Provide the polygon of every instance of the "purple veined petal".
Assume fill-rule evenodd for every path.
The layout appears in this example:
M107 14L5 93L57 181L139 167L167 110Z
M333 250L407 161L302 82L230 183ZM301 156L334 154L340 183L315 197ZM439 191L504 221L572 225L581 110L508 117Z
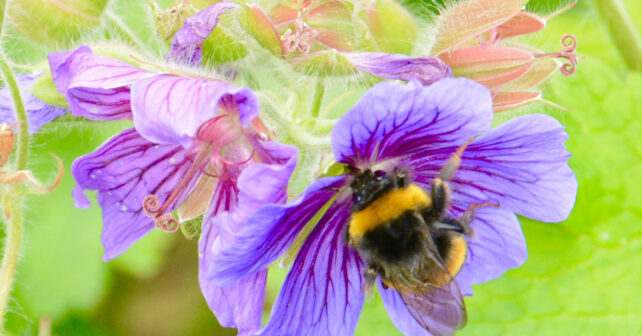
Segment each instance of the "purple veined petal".
M403 80L405 81L418 80L425 85L429 85L441 79L452 77L452 70L442 60L436 57L428 56L413 57L401 54L390 54L379 52L367 52L365 53L342 53L355 67L361 71L369 73L382 78Z
M298 149L293 146L272 142L264 143L264 149L270 152L272 163L255 163L250 165L243 170L238 179L239 197L239 207L238 212L247 216L253 213L263 205L283 203L287 200L287 189L289 180L297 164ZM247 220L246 216L243 220Z
M307 335L311 336L342 335L350 335L354 333L364 300L362 272L365 266L355 250L343 244L344 228L349 216L350 202L334 202L310 234L299 252L275 302L270 319L259 335Z
M207 38L218 23L218 17L225 12L238 6L234 3L229 1L221 1L197 13L186 19L182 28L176 33L171 45L171 49L166 58L177 62L196 66L200 65L202 57L202 45Z
M508 270L515 268L524 263L527 257L526 243L519 223L514 213L500 209L487 207L477 209L477 215L471 226L474 231L473 237L468 239L468 252L466 260L460 272L456 275L455 279L464 295L472 295L471 285L485 282L499 277ZM464 208L454 207L455 213L460 215L464 210Z
M109 140L92 153L79 158L72 164L72 172L78 184L74 192L77 204L88 204L81 189L98 190L97 199L103 213L103 227L102 240L105 250L104 261L113 258L123 252L132 244L154 228L153 219L147 216L142 208L143 199L148 195L155 195L161 204L169 197L192 163L192 159L185 157L187 152L180 146L158 145L150 142L141 137L133 128L122 132ZM184 192L173 203L166 212L170 212L187 196ZM191 186L197 181L198 173L186 185Z
M493 117L491 96L487 88L471 80L463 78L449 78L438 81L427 88L416 82L405 84L387 82L378 84L367 92L352 109L347 112L336 124L331 134L334 154L337 161L355 166L367 165L373 159L382 160L401 157L438 148L461 144L470 138L489 128Z
M574 204L577 190L577 182L567 162L570 155L565 149L564 145L567 135L562 125L555 119L546 115L534 114L515 118L500 125L481 136L468 146L462 156L462 163L450 182L454 192L453 199L461 203L479 203L484 202L499 203L503 208L537 220L551 222L564 220L569 214ZM417 181L427 185L438 173L450 154L456 150L456 146L435 151L423 156L418 156L408 164L415 167Z
M129 87L135 80L155 76L155 73L149 72L122 61L94 54L88 46L82 46L73 51L56 52L48 55L51 70L55 86L65 96L71 110L74 115L96 120L115 120L127 118L131 118L130 93Z
M238 192L233 184L227 186L220 182L216 187L212 202L216 206L211 206L202 226L202 233L199 242L199 281L201 289L208 304L222 326L238 328L240 335L248 334L260 327L264 301L267 270L248 275L229 285L222 287L215 284L207 275L212 256L219 250L228 246L233 240L239 224L238 219L227 211L233 211L236 206Z
M244 276L237 281L222 287L216 285L208 274L211 273L212 257L232 244L235 240L236 235L250 215L263 205L273 203L284 203L289 179L296 165L298 150L292 146L275 143L265 143L264 147L272 159L270 163L253 163L243 169L236 185L225 186L219 183L216 187L209 213L203 225L201 239L199 243L199 283L209 305L223 326L238 328L241 335L247 334L259 328L262 316L267 269Z
M383 287L379 279L377 282L377 288L385 308L391 320L397 329L404 335L423 336L432 336L432 334L422 327L410 313L406 305L397 291L391 287L387 289Z
M18 75L16 77L19 86L21 90L21 94L29 123L29 133L34 134L44 125L49 123L58 117L69 112L67 109L50 105L43 102L29 92L35 81L40 75ZM15 121L14 104L8 88L5 87L0 90L0 123L5 123L10 124Z
M323 206L337 193L337 189L343 186L346 177L340 176L322 178L311 184L299 197L285 205L274 204L263 206L246 221L243 227L238 233L233 247L223 251L213 258L210 277L219 285L229 284L247 275L264 269L287 251L302 229Z
M170 75L159 75L159 76L138 81L131 88L132 105L135 127L142 136L153 142L163 144L179 144L187 148L191 146L192 141L201 125L216 115L219 107L229 111L238 110L241 125L244 127L258 115L258 100L249 88L240 88L224 82Z

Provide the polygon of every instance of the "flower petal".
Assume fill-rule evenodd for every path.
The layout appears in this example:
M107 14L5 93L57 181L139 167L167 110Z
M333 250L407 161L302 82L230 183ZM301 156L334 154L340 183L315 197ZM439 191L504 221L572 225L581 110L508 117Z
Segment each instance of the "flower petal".
M18 75L16 76L21 93L29 124L29 133L34 134L44 125L49 123L61 115L68 113L67 109L50 105L43 102L29 92L35 81L40 75ZM14 104L8 87L5 87L0 90L0 123L5 123L10 124L15 121Z
M191 145L192 141L201 125L216 115L219 108L224 108L230 111L238 110L241 125L245 126L258 115L258 101L251 90L234 86L225 82L183 77L172 75L159 75L159 76L138 81L132 85L132 105L135 126L142 136L150 141L161 144L179 144L187 148Z
M332 142L336 161L356 166L367 164L373 159L383 160L391 158L396 158L414 153L428 151L455 143L460 144L475 135L489 128L493 116L491 96L488 89L473 81L463 78L441 80L426 88L415 82L403 84L386 82L378 84L367 92L352 109L345 114L337 123L332 132Z
M335 202L324 215L305 242L295 260L278 297L275 302L269 322L259 334L264 335L353 335L364 300L362 273L364 263L355 251L343 243L344 227L349 215L349 202Z
M361 71L367 72L379 77L390 79L396 79L408 81L415 79L419 80L425 85L429 85L444 78L452 77L452 73L450 69L441 59L430 56L412 57L401 54L391 54L379 52L368 52L366 53L342 53L355 67Z
M56 52L48 55L52 76L57 89L64 95L74 115L96 120L116 120L126 118L131 118L130 95L129 85L138 79L150 77L156 74L143 70L125 62L94 54L88 46L82 46L73 51Z
M262 316L267 269L244 276L237 281L222 287L216 285L208 274L212 272L212 258L222 250L226 249L234 242L236 233L241 229L248 217L263 205L273 203L285 203L289 178L294 170L297 160L297 149L291 146L268 142L263 144L263 148L271 157L270 163L254 163L242 170L236 185L229 180L229 187L220 182L216 188L209 213L203 225L201 239L199 243L199 281L207 302L223 326L239 328L239 334L247 334L259 328Z
M256 330L260 327L264 301L267 270L260 271L246 276L231 284L223 287L216 285L207 275L213 253L233 241L233 232L228 232L231 227L227 224L235 222L227 211L214 216L209 216L203 224L201 238L199 242L199 282L207 303L216 316L220 324L225 327L233 327L238 329L240 336Z
M245 225L237 235L233 247L224 250L213 258L210 275L220 285L225 285L239 279L248 274L254 273L265 268L285 252L293 242L303 228L322 207L337 193L336 189L342 186L344 179L343 175L334 177L325 177L314 182L296 199L285 205L267 205L261 208L246 221Z
M239 5L229 1L221 1L185 19L183 27L177 32L171 45L171 50L166 56L167 59L182 63L196 66L200 64L202 57L202 45L206 39L217 25L219 16L225 12Z
M455 278L461 290L464 295L472 295L471 285L485 282L497 278L510 269L515 268L523 264L527 257L526 243L519 223L515 215L511 212L495 208L484 207L477 210L477 215L471 226L474 231L473 237L468 239L468 255L462 268ZM460 214L465 209L455 208L456 212Z
M105 251L104 260L111 259L126 250L129 246L154 228L153 219L147 216L142 208L142 203L145 196L153 194L163 203L186 173L192 162L185 157L186 153L180 146L158 145L149 142L140 136L133 128L122 132L106 142L94 152L79 158L72 164L72 172L78 184L74 192L77 202L81 204L86 203L86 198L83 199L81 189L98 190L97 199L103 211L103 226L102 240ZM188 195L180 195L167 211L171 211ZM189 183L193 185L197 180L198 174Z
M534 114L516 118L504 123L481 136L468 146L462 157L462 163L450 182L454 191L453 200L464 208L472 203L491 202L500 204L502 208L537 220L551 222L564 220L569 214L574 204L577 190L577 182L567 162L570 155L563 146L567 136L562 125L550 116ZM416 167L416 181L428 185L455 150L457 146L452 146L414 159L410 165Z

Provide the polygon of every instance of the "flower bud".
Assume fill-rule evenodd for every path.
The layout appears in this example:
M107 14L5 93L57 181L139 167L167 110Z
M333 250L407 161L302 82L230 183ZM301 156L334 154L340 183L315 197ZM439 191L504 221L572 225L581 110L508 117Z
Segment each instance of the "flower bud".
M451 67L454 76L459 77L466 77L474 80L492 89L500 86L516 79L525 74L529 69L534 59L532 55L526 51L514 48L498 47L473 47L469 48L464 48L444 53L439 56L443 61Z
M414 19L409 12L395 1L391 0L376 0L369 5L364 13L364 17L378 50L389 53L395 53L410 54L417 37L417 27Z
M59 46L80 36L82 32L97 26L100 22L100 17L107 4L108 0L73 0L57 1L35 0L23 0L19 1L10 1L9 6L9 18L19 31L31 40L43 45Z
M506 22L519 13L524 5L525 1L521 0L479 0L475 1L468 1L459 3L447 9L439 16L437 26L436 40L432 47L431 55L438 55L444 52L452 49L461 43L478 36L483 33Z
M283 46L278 32L270 20L261 9L252 5L247 6L243 6L240 10L239 22L244 29L262 46L273 54L279 56L283 54Z

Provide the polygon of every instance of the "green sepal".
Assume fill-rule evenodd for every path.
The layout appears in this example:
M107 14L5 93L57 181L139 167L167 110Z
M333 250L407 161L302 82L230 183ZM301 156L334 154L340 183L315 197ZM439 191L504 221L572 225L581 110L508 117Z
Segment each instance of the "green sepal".
M42 101L50 105L62 107L68 107L65 96L60 93L55 86L53 80L52 75L48 67L47 69L34 83L31 89L31 93L37 98Z
M202 64L205 67L218 65L244 58L248 53L247 49L243 43L233 37L226 31L224 26L220 23L219 23L206 39L202 46L203 53Z
M180 224L180 230L187 240L192 240L199 237L201 233L201 229L203 221L203 215L186 221Z
M304 59L295 65L295 70L309 76L326 78L327 77L352 77L358 75L358 70L344 57L339 53L333 50L327 51L319 52Z

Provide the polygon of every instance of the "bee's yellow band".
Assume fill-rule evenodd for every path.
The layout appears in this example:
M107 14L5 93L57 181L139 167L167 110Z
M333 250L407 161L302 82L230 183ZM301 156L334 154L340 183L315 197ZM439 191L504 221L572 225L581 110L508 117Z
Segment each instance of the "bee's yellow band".
M348 232L351 238L356 238L362 236L367 232L391 220L401 216L406 211L431 206L430 196L419 187L413 184L403 189L398 189L390 192L380 197L364 209L352 215Z

